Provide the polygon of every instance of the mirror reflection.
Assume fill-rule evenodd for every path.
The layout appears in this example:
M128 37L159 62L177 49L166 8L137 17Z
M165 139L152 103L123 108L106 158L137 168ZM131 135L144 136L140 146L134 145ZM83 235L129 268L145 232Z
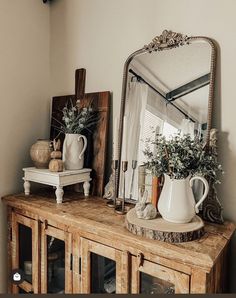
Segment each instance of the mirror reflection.
M142 166L146 161L143 153L146 139L155 140L155 136L159 134L164 135L167 139L178 133L182 135L189 134L192 138L197 137L203 141L206 140L208 125L208 111L209 87L211 75L211 49L210 45L202 40L194 40L190 43L170 50L155 51L138 55L129 64L124 116L122 148L121 155L121 161L128 160L128 169L126 173L125 190L125 198L137 200L139 191L142 187L147 188L151 197L151 183L148 178L144 178ZM124 181L122 178L123 173L121 171L120 175L119 192L119 196L123 197L124 187L123 189Z

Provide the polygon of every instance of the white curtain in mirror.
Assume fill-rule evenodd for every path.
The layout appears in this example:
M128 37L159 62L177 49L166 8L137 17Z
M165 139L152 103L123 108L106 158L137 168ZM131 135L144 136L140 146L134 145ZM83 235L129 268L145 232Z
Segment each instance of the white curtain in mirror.
M191 138L194 139L194 126L195 128L194 122L190 121L192 120L187 119L183 119L181 125L181 130L180 128L181 134L182 136L186 135L190 135Z
M127 155L128 165L128 170L126 173L126 189L125 194L126 198L131 198L136 200L138 197L138 169L139 163L134 171L132 169L132 161L137 161L138 159L140 133L142 129L142 125L144 122L144 118L147 101L148 89L147 85L136 81L129 83L128 94L126 101L125 115L127 123L128 123L126 136L128 141ZM123 174L121 173L120 181L120 185L119 196L123 196ZM122 149L122 160L124 160L124 146Z

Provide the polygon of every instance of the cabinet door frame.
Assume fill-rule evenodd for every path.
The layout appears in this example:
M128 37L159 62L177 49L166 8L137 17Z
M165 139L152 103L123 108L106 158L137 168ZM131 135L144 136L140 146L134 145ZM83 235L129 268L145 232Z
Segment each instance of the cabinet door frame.
M19 224L23 225L31 229L32 233L32 284L24 280L20 285L12 285L12 294L18 294L20 288L27 292L32 292L36 294L40 293L40 270L39 272L40 264L40 226L39 221L26 217L12 211L12 223L11 230L12 228L11 254L12 262L11 260L12 270L19 269L19 239Z
M190 293L190 276L186 274L163 266L144 259L142 260L142 264L140 264L140 260L136 256L132 256L132 263L131 284L132 288L131 289L132 294L138 294L140 293L141 283L140 274L143 273L147 274L160 279L171 283L175 285L175 291L176 295L181 293L186 294Z
M81 245L80 236L78 233L74 233L73 236L72 242L73 248L73 294L80 294L82 293L81 284L81 273L82 275L81 268L82 264L81 257Z
M55 237L56 238L64 242L65 244L65 294L69 294L73 292L72 275L72 257L73 259L72 250L72 234L68 232L61 230L58 229L54 227L47 225L47 224L46 220L45 222L41 224L41 279L41 293L46 295L47 291L47 240L47 236Z
M129 267L130 269L129 262L129 253L126 251L121 251L116 249L88 239L84 238L80 238L81 250L81 293L86 294L91 294L91 253L94 253L112 260L116 262L116 294L125 294L129 293Z

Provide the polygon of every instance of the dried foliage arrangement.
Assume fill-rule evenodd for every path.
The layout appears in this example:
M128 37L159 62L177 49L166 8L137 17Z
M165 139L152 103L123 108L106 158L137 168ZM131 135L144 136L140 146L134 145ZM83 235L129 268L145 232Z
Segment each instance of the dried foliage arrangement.
M63 115L62 120L62 122L61 122L54 118L54 119L57 123L60 126L54 126L54 128L58 130L60 133L69 134L80 134L85 130L89 131L87 132L92 132L91 129L97 123L99 119L98 117L98 113L93 110L91 102L87 107L80 107L79 104L75 105L74 106L71 99L65 106L62 111Z
M219 173L223 173L222 168L218 161L216 152L208 150L208 149L198 138L192 139L189 135L181 136L180 134L176 134L169 139L167 139L162 135L157 135L155 142L150 139L146 141L146 147L144 151L147 160L146 165L148 169L150 169L155 176L159 176L166 174L175 179L183 179L189 176L199 175L211 180L213 184L220 183L218 176Z

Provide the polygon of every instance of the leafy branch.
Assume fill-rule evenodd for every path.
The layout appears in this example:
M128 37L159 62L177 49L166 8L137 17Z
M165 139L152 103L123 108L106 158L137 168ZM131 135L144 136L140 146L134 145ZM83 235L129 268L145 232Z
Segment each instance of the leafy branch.
M63 114L62 121L60 121L57 119L53 117L53 119L56 123L56 124L52 126L61 133L68 134L80 134L85 130L86 130L92 133L91 128L95 126L99 120L98 112L97 114L92 107L91 101L87 107L80 107L77 105L74 106L72 100L70 99L66 104L62 111Z
M154 141L150 139L146 141L146 146L144 152L147 161L145 165L150 169L155 176L159 176L166 174L175 179L183 179L189 176L200 175L209 179L215 184L220 182L218 179L218 173L223 173L222 167L217 160L217 155L215 151L212 151L206 148L198 138L192 139L189 135L181 136L177 134L168 139L161 135L157 135L156 140ZM155 149L153 152L152 148L154 144Z

